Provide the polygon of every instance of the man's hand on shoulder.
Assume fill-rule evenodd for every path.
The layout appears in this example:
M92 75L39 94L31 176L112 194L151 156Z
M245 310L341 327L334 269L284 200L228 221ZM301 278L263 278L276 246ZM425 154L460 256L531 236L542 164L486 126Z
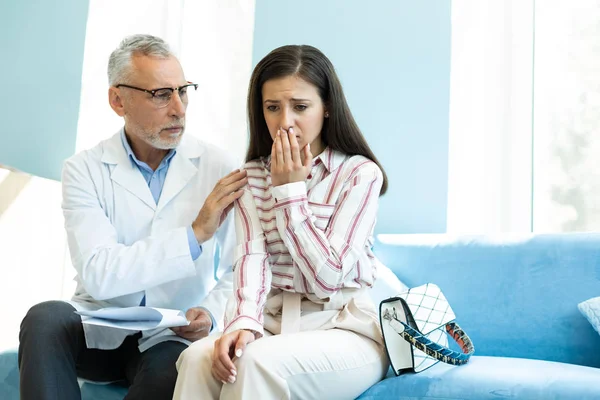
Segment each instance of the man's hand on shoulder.
M206 200L196 219L192 224L192 228L197 239L200 244L210 239L223 222L230 211L233 207L235 201L242 196L243 192L242 188L247 184L247 172L244 170L235 170L218 181L213 190Z
M193 342L201 339L205 337L210 333L212 326L212 318L206 309L199 307L194 307L187 310L186 315L187 320L190 321L190 325L179 327L174 327L170 329L181 337Z

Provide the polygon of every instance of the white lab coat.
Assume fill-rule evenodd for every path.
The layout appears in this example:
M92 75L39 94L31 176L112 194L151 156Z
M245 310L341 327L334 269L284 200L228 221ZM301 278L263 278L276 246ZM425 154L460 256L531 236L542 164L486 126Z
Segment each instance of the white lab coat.
M78 153L65 162L62 175L64 217L72 261L77 273L77 288L71 303L77 309L95 309L111 306L138 306L145 294L147 306L185 310L191 307L200 306L207 308L221 325L226 301L232 290L231 262L235 236L231 214L213 238L202 245L203 251L195 262L191 258L186 229L193 221L218 180L238 166L224 151L185 134L171 162L158 204L154 200L147 184L138 168L126 154L119 132L91 149ZM88 348L112 349L118 347L127 335L134 333L110 328L84 325ZM185 341L168 329L145 331L140 342L140 351L165 340ZM218 242L220 253L217 275L220 279L215 281L215 257Z

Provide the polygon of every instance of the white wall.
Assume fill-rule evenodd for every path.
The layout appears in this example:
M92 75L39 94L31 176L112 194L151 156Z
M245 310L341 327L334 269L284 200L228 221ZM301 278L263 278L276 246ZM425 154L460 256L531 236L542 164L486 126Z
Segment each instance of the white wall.
M21 320L32 305L51 299L68 299L76 287L73 281L74 271L67 259L66 237L63 227L63 219L60 206L61 198L60 182L0 169L1 206L4 211L0 216L0 314L2 318L2 329L0 329L0 351L18 346L18 331Z

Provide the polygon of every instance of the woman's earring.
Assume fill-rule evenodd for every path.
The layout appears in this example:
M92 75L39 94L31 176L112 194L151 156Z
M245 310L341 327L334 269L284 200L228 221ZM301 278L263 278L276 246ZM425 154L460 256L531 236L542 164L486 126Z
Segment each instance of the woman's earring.
M324 117L327 118L329 117L329 113L327 112L325 112Z

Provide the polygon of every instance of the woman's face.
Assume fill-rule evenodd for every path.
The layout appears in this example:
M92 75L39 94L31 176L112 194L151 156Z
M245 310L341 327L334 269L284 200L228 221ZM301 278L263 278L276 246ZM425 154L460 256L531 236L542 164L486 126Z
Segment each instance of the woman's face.
M310 149L313 156L320 154L324 149L324 145L321 139L321 133L326 111L323 103L315 86L296 76L292 75L285 77L266 81L262 86L263 113L269 132L273 140L275 139L278 129L283 128L286 132L292 128L301 149L309 143L311 147Z

